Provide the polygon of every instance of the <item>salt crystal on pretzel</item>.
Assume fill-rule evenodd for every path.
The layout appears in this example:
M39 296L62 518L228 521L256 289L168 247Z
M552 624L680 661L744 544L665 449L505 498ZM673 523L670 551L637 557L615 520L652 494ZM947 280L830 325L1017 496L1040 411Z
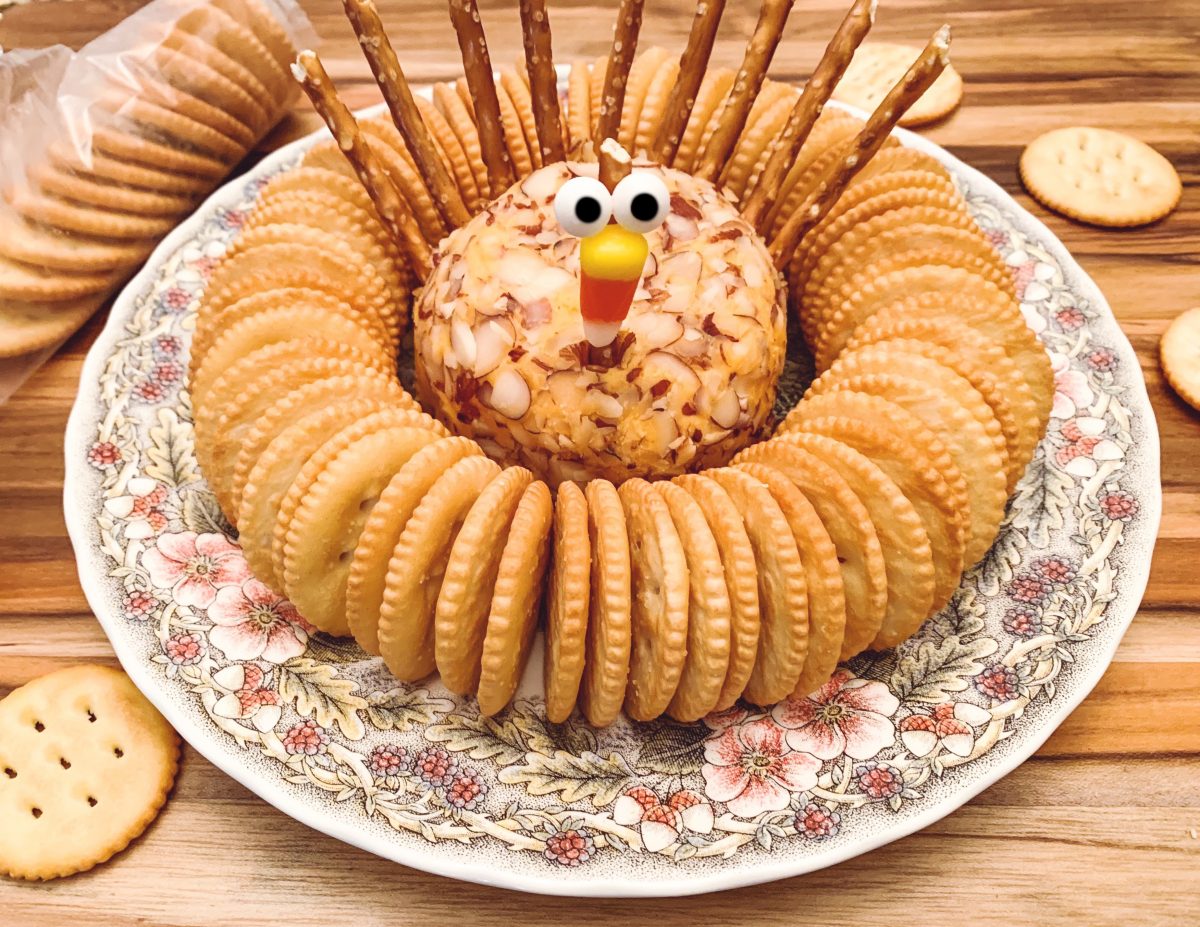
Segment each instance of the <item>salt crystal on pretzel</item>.
M715 182L726 168L729 157L742 130L782 35L783 30L794 0L764 0L755 30L747 46L745 56L731 92L721 111L718 123L705 149L697 169L692 173L699 178Z
M790 218L772 244L771 249L778 266L785 267L805 235L822 220L856 174L866 166L904 114L937 79L949 62L950 27L944 24L934 35L919 57L878 106L854 141L851 149L812 200Z
M424 278L431 266L431 252L410 210L388 177L381 163L364 138L353 115L337 95L329 78L315 52L306 50L301 52L292 67L293 74L330 130L338 146L352 166L369 195L379 215L397 242L404 248L412 269L417 277Z
M473 103L484 163L487 170L491 197L497 197L513 183L515 179L506 143L499 103L485 35L475 0L450 0L449 7L452 22L460 48L467 83Z
M519 6L525 52L525 64L536 123L538 140L543 164L565 160L565 153L556 74L554 69L550 25L544 0L520 0Z
M682 138L707 68L719 24L726 0L699 0L686 48L681 58L679 72L664 109L664 116L650 150L651 157L661 163L671 165Z
M742 212L746 219L763 234L767 210L778 194L784 180L838 82L848 66L855 52L873 25L878 0L855 0L826 49L816 69L805 85L800 98L793 108L784 131L776 141L774 150L755 187L743 205Z
M621 0L611 49L607 64L599 110L599 119L593 141L599 146L606 138L618 138L628 76L636 51L643 14L644 0Z
M471 217L454 180L450 177L432 136L422 117L400 64L381 22L374 0L344 0L344 8L386 102L396 128L401 134L425 185L432 195L439 212L452 229L463 224Z

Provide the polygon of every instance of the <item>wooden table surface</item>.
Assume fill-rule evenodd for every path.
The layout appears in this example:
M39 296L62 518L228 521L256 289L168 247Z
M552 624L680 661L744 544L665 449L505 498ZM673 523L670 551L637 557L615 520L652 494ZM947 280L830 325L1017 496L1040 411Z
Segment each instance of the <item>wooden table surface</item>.
M293 925L447 923L591 924L632 917L661 924L726 923L876 925L906 921L937 923L969 916L976 923L1198 924L1200 916L1200 419L1166 387L1157 364L1157 340L1171 317L1200 302L1200 5L1193 0L1043 0L1037 4L1002 0L883 0L874 37L919 43L947 16L955 28L954 61L968 84L965 106L926 134L1001 183L1057 233L1106 294L1140 358L1162 435L1164 516L1148 588L1138 615L1099 686L1031 760L957 812L922 832L832 869L778 883L693 900L578 902L465 885L394 865L309 830L281 814L188 750L173 798L145 836L120 857L88 874L40 886L0 881L0 922L7 924ZM117 662L85 602L61 515L62 436L84 357L102 323L96 318L0 410L0 695L54 668L80 661ZM1015 167L1022 147L1043 130L1075 123L1133 133L1171 158L1185 182L1184 202L1167 220L1142 230L1110 232L1086 228L1049 215L1022 192ZM0 19L0 46L82 45L140 5L138 0L78 0L17 6ZM441 79L461 70L442 0L382 0L380 5L412 81ZM302 0L315 25L328 68L354 106L379 99L336 0ZM848 0L802 0L775 61L774 76L802 78L814 64ZM616 4L550 0L558 60L604 53ZM650 0L642 41L681 49L689 23L687 0ZM514 61L520 48L514 0L482 0L494 60ZM730 0L715 59L735 65L757 12L755 0ZM267 150L316 126L304 103L263 146Z

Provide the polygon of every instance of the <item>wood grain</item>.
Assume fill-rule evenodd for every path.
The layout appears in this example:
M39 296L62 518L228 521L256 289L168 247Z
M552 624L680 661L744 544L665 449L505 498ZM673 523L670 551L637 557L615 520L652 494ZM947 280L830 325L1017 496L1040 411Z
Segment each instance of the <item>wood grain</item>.
M0 882L0 921L7 925L189 925L481 923L592 924L634 919L662 924L724 923L873 925L902 922L941 923L969 912L972 923L1195 925L1200 904L1200 466L1200 417L1168 390L1157 367L1157 340L1171 317L1200 302L1200 48L1200 9L1194 1L1049 0L1038 4L999 0L884 0L873 38L917 43L946 17L955 27L954 61L968 83L964 108L925 134L994 178L1058 234L1105 293L1138 353L1162 434L1164 520L1143 605L1103 681L1032 760L934 827L835 868L780 883L691 900L574 902L462 884L395 866L308 830L256 798L189 750L173 800L149 832L121 857L91 873L45 886ZM95 319L0 410L0 694L67 662L116 662L80 591L61 513L62 434L85 354L102 324ZM1023 194L1015 171L1021 147L1044 129L1089 123L1133 133L1170 157L1185 181L1184 199L1175 214L1148 229L1118 232L1086 228L1048 214ZM141 5L139 0L80 0L15 7L0 18L0 44L7 48L63 42L77 47ZM441 0L380 0L381 11L413 83L454 76L461 69ZM380 99L336 0L301 0L316 26L327 67L355 107ZM846 0L798 3L771 76L805 77L845 9ZM552 2L557 61L602 54L608 48L614 3ZM661 0L648 5L642 42L682 49L690 22L691 2ZM521 49L512 0L482 0L493 60L511 63ZM757 3L731 0L713 61L735 67L755 20ZM318 122L304 104L263 144L263 151L311 130Z

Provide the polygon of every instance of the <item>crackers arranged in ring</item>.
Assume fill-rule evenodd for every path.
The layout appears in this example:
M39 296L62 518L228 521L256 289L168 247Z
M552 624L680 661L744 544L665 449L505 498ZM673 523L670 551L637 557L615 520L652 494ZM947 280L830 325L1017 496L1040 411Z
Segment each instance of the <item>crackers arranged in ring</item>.
M123 672L103 666L79 665L52 672L14 690L0 702L0 820L0 873L13 878L40 880L56 878L88 870L126 848L156 818L173 785L178 765L180 742L178 736Z

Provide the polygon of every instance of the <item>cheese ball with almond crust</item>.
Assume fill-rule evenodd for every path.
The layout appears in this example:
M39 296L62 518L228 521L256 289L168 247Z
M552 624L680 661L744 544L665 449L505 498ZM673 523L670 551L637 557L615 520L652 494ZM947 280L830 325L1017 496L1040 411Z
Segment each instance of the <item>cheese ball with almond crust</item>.
M415 303L414 358L418 391L425 407L458 433L472 437L498 462L524 465L552 484L602 477L618 483L630 477L661 478L724 463L762 435L770 416L786 349L786 292L762 240L711 184L681 172L635 161L635 170L656 170L670 193L670 211L661 226L646 234L650 252L630 309L614 344L599 356L588 348L580 313L580 240L562 228L555 217L554 195L574 175L596 176L596 164L568 162L545 166L517 184L442 242L429 281Z

